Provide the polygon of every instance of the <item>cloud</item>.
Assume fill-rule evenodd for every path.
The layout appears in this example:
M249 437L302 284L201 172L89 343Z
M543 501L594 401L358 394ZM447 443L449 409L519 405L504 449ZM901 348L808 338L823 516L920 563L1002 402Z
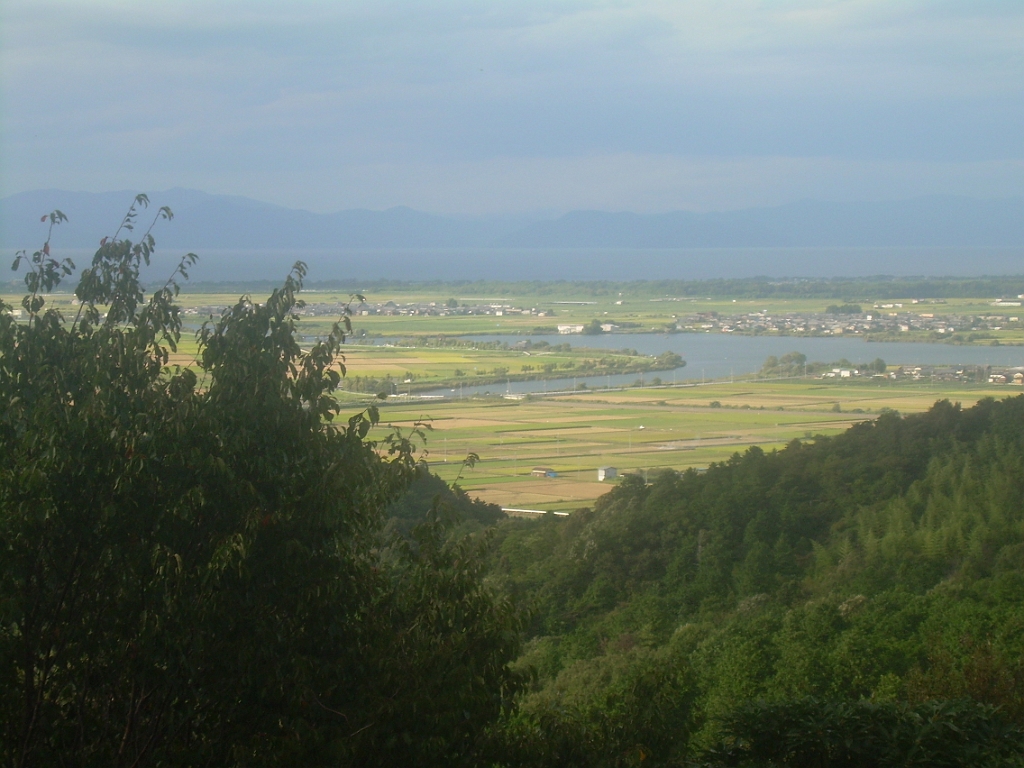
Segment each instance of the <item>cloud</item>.
M509 209L525 207L530 196L560 210L591 198L618 209L640 200L645 208L702 207L705 199L727 208L766 198L768 177L778 194L878 195L893 187L930 191L981 190L995 196L1020 187L1024 113L1024 9L1011 2L884 2L880 0L628 2L298 2L58 2L9 0L2 5L0 65L2 192L61 185L78 188L195 186L240 193L266 188L276 202L307 204L314 184L333 203L374 206L463 199L480 208L472 189L499 210L504 189ZM662 181L689 173L710 175L701 190ZM417 179L445 180L431 196ZM569 178L591 178L591 186L576 190Z

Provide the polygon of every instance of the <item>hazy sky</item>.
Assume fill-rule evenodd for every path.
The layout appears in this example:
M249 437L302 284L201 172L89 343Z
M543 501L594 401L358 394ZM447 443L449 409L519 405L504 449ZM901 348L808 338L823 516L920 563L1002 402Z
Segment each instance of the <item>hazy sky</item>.
M1024 4L1020 0L775 2L712 0L705 2L480 2L252 2L3 0L0 4L0 195L40 188L153 191L178 186L242 195L315 211L407 205L432 212L476 214L563 211L576 208L653 212L677 209L714 210L783 203L796 199L881 200L944 192L991 198L1024 194Z

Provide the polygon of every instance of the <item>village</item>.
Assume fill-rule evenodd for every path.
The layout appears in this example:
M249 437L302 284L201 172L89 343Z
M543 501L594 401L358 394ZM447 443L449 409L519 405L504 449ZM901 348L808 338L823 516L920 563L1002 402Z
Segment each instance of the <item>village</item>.
M348 310L353 317L465 317L469 316L559 318L562 322L547 320L550 324L516 327L516 331L567 335L608 333L667 332L673 333L714 332L746 335L769 334L803 336L902 336L920 339L924 333L930 341L972 342L988 340L988 333L1022 328L1021 314L1001 313L969 314L922 311L929 304L946 304L942 299L919 299L902 302L878 303L863 309L858 305L831 307L841 312L773 311L768 309L734 314L716 311L654 316L645 312L626 313L619 300L612 311L600 311L596 301L554 301L532 306L494 299L451 299L445 301L384 301L352 303L337 301L311 301L295 313L308 317L337 317ZM183 314L197 316L219 316L226 308L217 304L186 307ZM1024 300L1018 298L987 300L995 310L1020 307ZM585 317L590 306L601 319Z
M1000 330L1020 323L1020 316L999 314L979 315L944 314L906 310L902 303L874 305L871 311L846 314L828 313L772 313L765 311L728 315L715 312L698 313L676 320L677 330L690 332L709 331L746 334L774 333L782 335L857 335L909 333L915 331L932 333L937 339L950 338L956 333L981 333ZM993 302L993 306L1008 306L1008 301Z

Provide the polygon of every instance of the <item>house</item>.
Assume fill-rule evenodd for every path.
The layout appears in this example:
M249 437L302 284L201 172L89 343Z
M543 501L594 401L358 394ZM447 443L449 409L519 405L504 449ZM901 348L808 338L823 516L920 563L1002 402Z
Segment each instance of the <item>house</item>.
M605 467L599 467L597 471L597 477L598 481L602 481L612 479L617 476L617 469L614 467L607 466Z
M553 478L557 477L557 473L552 468L546 467L534 467L531 472L531 476L536 477L540 477Z
M582 324L565 324L563 325L558 325L557 328L559 334L582 334L584 327Z

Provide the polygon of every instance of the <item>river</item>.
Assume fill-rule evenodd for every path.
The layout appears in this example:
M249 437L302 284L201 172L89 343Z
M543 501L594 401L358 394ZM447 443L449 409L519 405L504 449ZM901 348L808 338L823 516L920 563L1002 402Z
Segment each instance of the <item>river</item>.
M522 339L553 344L569 343L576 347L607 349L634 349L643 354L654 355L669 351L679 354L686 362L686 366L675 370L644 374L645 384L657 376L665 383L708 379L721 379L759 371L767 357L799 352L807 356L809 362L833 362L844 358L856 364L881 358L891 365L990 365L998 367L1024 366L1024 347L1002 346L961 346L942 344L900 342L869 342L853 337L846 338L749 336L719 333L697 333L663 334L644 333L640 334L611 334L595 336L565 335L486 335L463 337L471 340L513 343ZM575 384L586 383L588 387L629 386L642 377L638 373L630 374L568 377L562 379L467 386L460 388L461 395L501 392L517 394L572 389ZM452 389L439 389L422 394L451 396Z

